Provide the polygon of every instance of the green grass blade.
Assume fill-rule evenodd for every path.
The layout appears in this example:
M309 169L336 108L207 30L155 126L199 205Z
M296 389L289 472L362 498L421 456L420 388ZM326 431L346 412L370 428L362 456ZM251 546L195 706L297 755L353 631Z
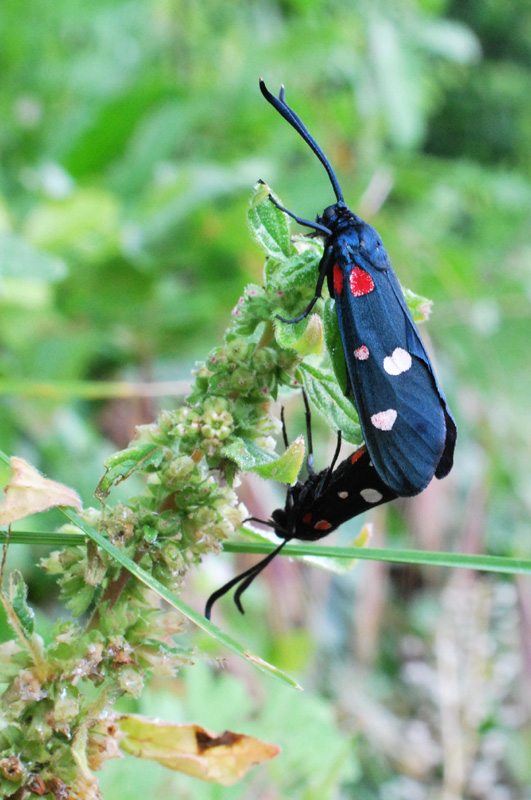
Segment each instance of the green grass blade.
M283 556L313 556L358 559L436 566L456 567L511 574L531 574L531 558L514 558L481 554L480 555L400 549L374 548L360 548L311 545L297 545L287 544L281 552ZM223 545L224 552L245 553L265 555L272 551L276 545L265 543L228 542Z
M374 560L395 563L404 563L431 566L441 566L463 568L507 574L531 574L531 558L515 558L482 554L478 555L442 552L435 552L405 549L377 548L361 548L311 545L305 544L297 545L291 544L285 546L280 555L297 557L304 556L313 556L337 558ZM10 544L68 545L83 544L86 538L85 534L33 531L11 531ZM267 543L239 542L227 542L222 546L225 552L265 555L272 551L276 545ZM0 544L7 542L7 532L0 530Z
M30 531L12 530L9 537L7 531L0 531L0 544L5 544L9 539L9 544L28 544L59 546L68 546L83 545L87 537L83 534L72 532L64 533L58 532Z

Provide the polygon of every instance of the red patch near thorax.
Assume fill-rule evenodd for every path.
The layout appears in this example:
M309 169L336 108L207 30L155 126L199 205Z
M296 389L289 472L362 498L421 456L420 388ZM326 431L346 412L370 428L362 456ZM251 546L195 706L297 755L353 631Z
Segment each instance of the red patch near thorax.
M303 516L302 521L304 524L308 524L309 525L311 523L312 515L310 512Z
M350 273L349 280L350 289L354 297L359 297L368 294L374 290L374 282L371 276L364 270L356 266Z
M358 461L366 451L366 447L362 446L354 453L352 455L350 459L350 463L352 464L356 463L357 459Z
M338 264L335 264L333 268L333 283L335 295L341 295L343 288L343 274Z

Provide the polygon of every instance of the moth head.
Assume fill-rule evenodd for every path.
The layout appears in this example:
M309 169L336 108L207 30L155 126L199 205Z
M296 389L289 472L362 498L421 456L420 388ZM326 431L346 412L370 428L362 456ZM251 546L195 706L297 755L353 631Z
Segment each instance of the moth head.
M271 520L276 535L280 538L290 538L291 534L289 530L289 519L288 514L285 509L275 509L271 515Z
M326 208L320 217L316 217L318 222L328 228L333 229L339 220L344 216L345 209L348 213L348 209L345 203L340 202Z

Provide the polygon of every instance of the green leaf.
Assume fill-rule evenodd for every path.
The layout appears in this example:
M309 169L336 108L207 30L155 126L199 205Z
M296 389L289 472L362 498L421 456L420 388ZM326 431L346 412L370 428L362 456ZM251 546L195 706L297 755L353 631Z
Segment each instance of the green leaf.
M131 447L116 453L105 461L106 472L100 481L95 493L98 498L105 498L109 493L113 485L126 479L134 472L141 469L145 470L149 467L157 468L162 461L164 454L161 447L150 443Z
M35 616L33 610L27 603L27 587L21 574L18 570L14 570L9 577L9 601L17 618L25 633L29 636L33 635L35 623Z
M245 471L254 471L263 478L270 479L285 483L291 483L296 480L304 458L304 440L300 437L290 445L283 455L279 457L257 446L254 440L243 438L239 438L222 450L223 456L235 461L239 468Z
M317 281L317 271L319 262L322 256L322 247L315 242L303 242L299 241L294 244L298 251L290 257L281 261L274 261L266 266L266 278L282 288L283 292L298 288L314 287Z
M288 217L277 208L273 204L269 199L269 194L273 194L268 186L263 183L256 183L251 197L248 218L249 227L253 237L262 247L268 256L280 260L287 258L291 252L290 230Z
M357 413L352 401L345 396L330 371L318 368L307 363L302 363L299 368L302 374L306 390L311 400L322 415L336 431L342 430L343 440L357 445L361 443L363 439Z
M266 673L297 689L301 688L298 683L281 670L248 650L198 612L193 609L172 593L161 583L118 549L100 533L88 525L81 517L62 508L61 512L87 536L124 568L192 622L225 647Z
M325 302L323 313L324 337L334 373L339 386L343 388L343 393L346 393L348 383L346 363L339 327L334 300L329 297Z
M323 326L321 318L318 315L314 314L309 317L294 324L290 324L278 322L275 327L275 339L280 346L285 349L291 349L304 356L321 353L323 341Z
M286 450L282 456L266 465L257 466L252 469L262 477L284 483L292 484L297 478L304 460L305 450L304 438L300 435Z
M228 445L221 450L221 454L235 462L241 470L248 471L252 470L263 465L268 465L276 460L276 455L267 450L259 447L254 440L243 437L237 437Z

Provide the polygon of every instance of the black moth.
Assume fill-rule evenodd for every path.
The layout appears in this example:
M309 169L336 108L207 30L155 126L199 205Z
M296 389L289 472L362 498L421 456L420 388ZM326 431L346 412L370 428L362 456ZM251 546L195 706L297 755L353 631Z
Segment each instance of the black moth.
M397 494L385 485L374 468L366 447L361 447L336 466L341 446L341 432L338 432L337 446L331 465L317 474L314 469L310 411L306 394L303 390L305 406L308 448L307 467L308 476L305 482L298 481L288 488L285 507L274 510L269 521L265 521L252 517L247 520L269 525L283 542L260 562L232 579L211 595L206 604L205 615L209 620L213 604L231 589L240 584L234 595L234 600L239 611L243 614L244 610L241 603L241 596L257 576L290 540L316 541L328 535L346 521L376 506L396 499ZM282 412L282 427L285 446L288 447L288 440Z
M398 496L412 496L422 491L434 476L444 478L452 468L457 429L407 305L383 244L377 232L347 207L331 165L296 113L285 103L283 86L277 99L260 79L260 89L266 99L309 145L327 171L337 200L312 222L301 218L271 200L276 206L304 226L310 227L326 241L313 300L295 320L278 319L287 323L294 323L308 316L319 297L326 279L331 297L335 299L338 321L348 373L349 385L358 413L369 455L382 481Z

